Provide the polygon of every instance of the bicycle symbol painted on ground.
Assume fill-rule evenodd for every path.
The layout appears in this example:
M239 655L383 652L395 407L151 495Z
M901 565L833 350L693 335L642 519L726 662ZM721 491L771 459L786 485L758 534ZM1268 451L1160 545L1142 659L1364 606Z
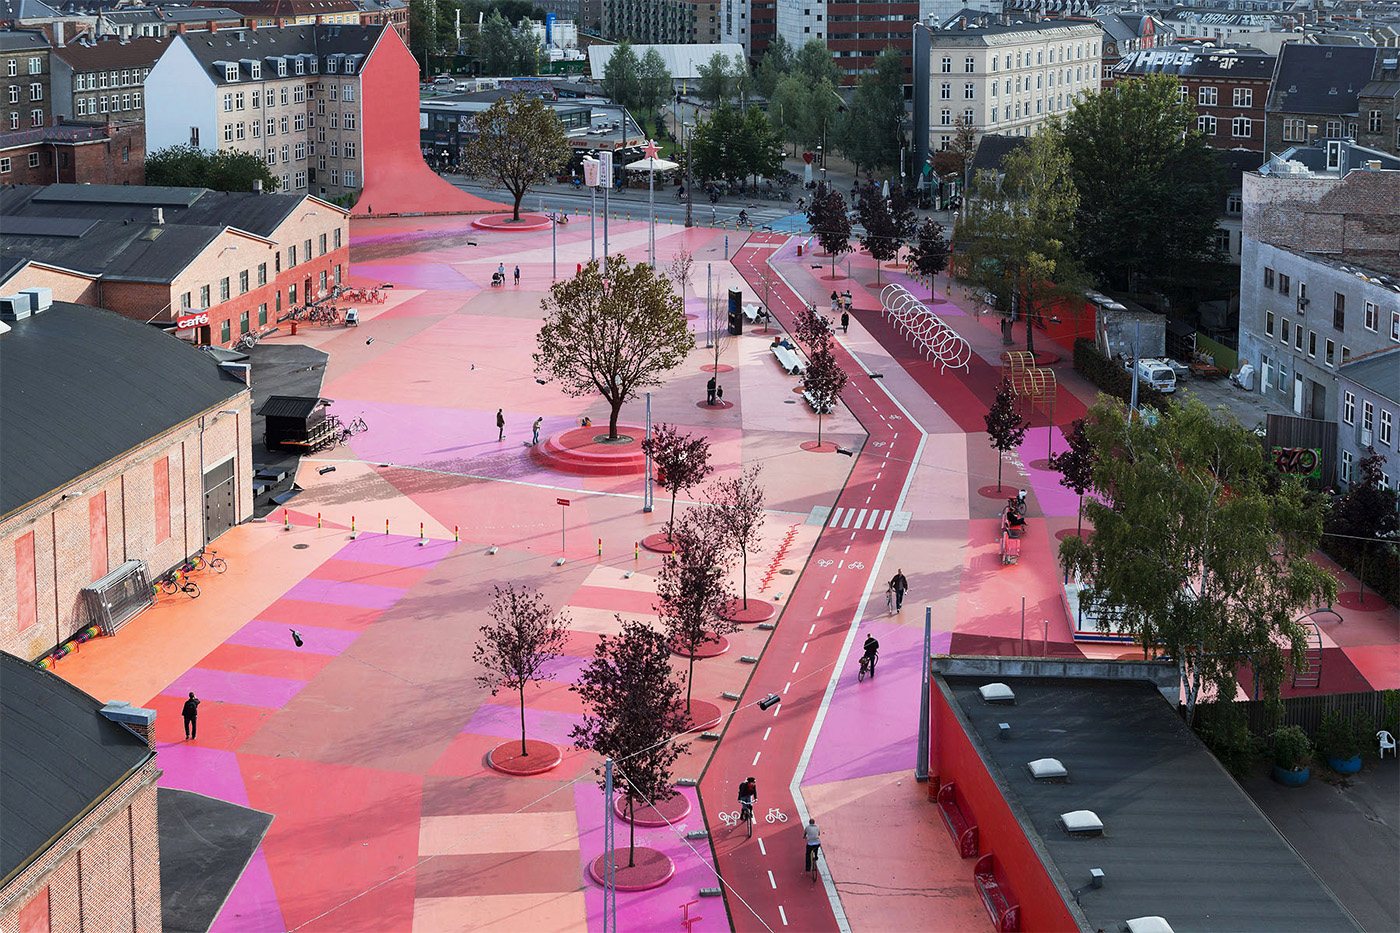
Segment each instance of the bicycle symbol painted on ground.
M825 568L830 566L835 562L831 559L821 559L817 561L819 567Z
M881 441L875 441L871 446L878 447L882 447L887 446L887 442Z
M863 562L857 561L852 561L847 565L848 569L859 570L864 568Z
M782 822L786 822L788 818L779 808L769 808L768 812L765 816L765 821L769 823Z
M885 417L889 420L902 420L902 415L892 414Z
M728 812L720 812L719 817L722 822L728 827L733 827L738 825L741 821L740 817L741 815L740 811L730 811Z

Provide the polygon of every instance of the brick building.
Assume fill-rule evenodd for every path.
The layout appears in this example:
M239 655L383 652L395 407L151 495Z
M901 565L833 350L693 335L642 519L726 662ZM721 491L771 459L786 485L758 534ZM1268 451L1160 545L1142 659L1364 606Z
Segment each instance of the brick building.
M0 852L0 929L22 933L41 931L124 930L134 933L158 933L162 928L156 753L149 741L156 713L122 704L105 704L50 673L8 653L0 653L0 702L5 728L0 731L0 818L6 829Z
M1363 145L1400 155L1400 137L1397 133L1396 113L1400 102L1400 49L1289 43L1281 49L1267 106L1266 151L1273 152L1322 140L1347 139L1362 141Z
M0 132L43 127L48 124L51 111L49 39L39 30L0 30Z
M100 35L124 38L172 36L186 31L204 31L223 28L236 28L242 24L241 14L223 7L189 7L170 5L129 7L103 11L98 30Z
M875 4L850 0L775 0L770 9L764 10L762 18L774 20L771 35L781 35L795 51L814 38L825 43L835 59L843 86L858 86L862 75L874 68L876 58L887 47L897 48L904 57L904 85L911 88L916 80L913 56L913 24L920 19L921 6L920 2L894 2Z
M388 25L398 33L405 45L409 44L410 36L409 7L406 0L356 0L359 11L359 21L361 25Z
M359 8L355 0L195 0L191 5L196 8L207 7L232 9L240 15L242 27L257 28L326 24L345 25L356 25L360 23Z
M75 123L61 122L56 125L27 130L0 133L0 184L41 185L64 183L107 185L143 185L145 177L145 141L144 124L139 122Z
M1167 74L1177 78L1182 99L1194 104L1197 111L1197 128L1211 147L1222 150L1241 149L1263 152L1265 144L1266 106L1276 62L1275 57L1247 49L1167 48L1131 52L1115 66L1112 75L1117 80L1156 74Z
M100 309L56 301L24 317L10 316L0 338L5 363L0 378L7 413L0 426L0 471L6 478L0 501L0 603L13 609L0 617L0 649L27 659L38 658L92 623L80 591L130 561L144 561L153 575L163 573L252 513L251 394L246 381L210 356L156 329ZM0 295L17 296L11 284L4 284ZM101 400L101 404L73 404L77 398Z
M144 79L169 44L169 39L157 37L139 37L130 40L108 37L55 45L51 53L52 112L55 116L88 120L144 121Z
M7 259L29 259L89 276L96 285L75 293L67 280L54 287L55 298L93 304L164 327L195 343L227 345L240 336L276 323L284 310L324 298L341 282L348 264L348 213L334 205L303 195L214 192L203 189L85 185L56 185L45 187L13 187L0 192L0 223L6 230L2 255ZM52 284L47 280L23 281L18 287Z

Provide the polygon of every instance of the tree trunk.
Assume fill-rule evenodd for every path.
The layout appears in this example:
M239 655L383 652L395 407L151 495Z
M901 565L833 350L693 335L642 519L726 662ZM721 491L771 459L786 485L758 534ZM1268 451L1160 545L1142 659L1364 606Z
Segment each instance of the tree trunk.
M524 688L523 678L519 688L519 695L521 719L522 741L522 756L527 756L528 752L526 746L526 728L525 711Z
M999 450L998 457L998 476L997 491L999 494L1002 490L1002 470L1004 459L1004 451Z
M610 399L609 436L609 440L616 440L618 436L617 425L623 399L620 398L614 401Z
M674 513L678 489L673 489L670 511L670 517L666 528L667 540L671 541L672 532L674 525Z
M741 543L741 566L742 588L742 608L747 611L747 553L746 546Z
M689 659L686 689L686 711L688 717L691 710L691 694L693 679L693 672L696 652L698 649L700 641L703 637L703 631L701 631L698 636L692 639L692 643L689 647Z
M1082 537L1082 494L1079 495L1077 510L1077 520L1076 537Z
M635 866L635 800L629 791L628 798L628 815L630 827L629 832L629 868ZM607 818L611 819L611 813Z
M514 196L513 217L515 221L520 221L520 207L526 192L523 190Z
M818 447L820 447L822 442L822 415L821 408L823 407L819 404L817 405L818 421ZM818 404L821 401L818 398Z

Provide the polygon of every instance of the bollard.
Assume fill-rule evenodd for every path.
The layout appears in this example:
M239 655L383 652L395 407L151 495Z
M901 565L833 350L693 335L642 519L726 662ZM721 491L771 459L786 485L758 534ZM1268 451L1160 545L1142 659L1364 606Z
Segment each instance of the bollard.
M385 533L387 537L390 532L389 530L390 526L390 522L388 518L386 518L385 527Z
M358 531L356 530L355 517L352 515L351 521L350 540L356 540L358 537Z
M289 519L288 510L284 509L284 531L290 531L290 524Z
M602 543L600 537L598 540L598 545L597 549L598 557L601 558L602 550Z
M420 537L417 545L421 547L426 546L426 539L424 533L424 524L420 521Z
M639 543L634 541L634 560L639 559Z
M458 526L454 525L454 542L460 542L459 531Z
M318 529L322 528L322 514L318 510L317 517L317 527Z

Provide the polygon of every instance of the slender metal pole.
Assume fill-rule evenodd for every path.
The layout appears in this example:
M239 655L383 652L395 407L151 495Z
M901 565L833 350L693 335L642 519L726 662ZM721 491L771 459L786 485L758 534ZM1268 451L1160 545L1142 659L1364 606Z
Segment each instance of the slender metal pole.
M567 506L561 505L561 557L565 556L566 552L565 538L566 524L566 518Z
M1138 408L1138 362L1139 322L1134 321L1134 343L1132 357L1132 380L1130 406L1132 412L1136 413Z
M921 661L920 703L919 728L916 749L915 777L917 782L924 783L930 779L929 766L931 735L930 661L931 657L931 606L927 606L925 612L924 646Z
M556 216L551 226L552 267L552 278L557 279L557 234L558 220Z
M653 487L654 469L650 444L646 444L645 449L645 464L643 513L649 513L653 511ZM649 441L652 435L651 392L646 392L646 401L645 439Z
M714 340L714 314L712 304L712 294L711 287L712 277L712 264L707 263L707 284L705 312L706 322L706 348L713 346Z
M603 918L603 933L618 933L616 913L616 885L615 820L613 812L614 780L612 758L610 758L605 761L604 811L603 815L604 831L604 853Z
M1026 599L1023 595L1021 599L1021 614L1020 655L1026 656L1025 643L1025 607Z
M596 261L597 257L596 250L596 230L595 225L596 203L596 186L590 186L590 257L591 261Z
M607 271L609 244L609 194L613 179L612 174L615 169L611 160L612 154L608 152L609 160L609 169L604 187L604 201L602 222L603 228L603 241L604 251L602 261L602 273L606 277Z
M652 269L655 269L655 227L654 194L655 162L648 173L649 177L649 263Z
M691 140L693 133L687 124L686 133L686 162L687 176L686 187L687 193L686 204L685 227L693 227L692 206L694 194L691 151Z

